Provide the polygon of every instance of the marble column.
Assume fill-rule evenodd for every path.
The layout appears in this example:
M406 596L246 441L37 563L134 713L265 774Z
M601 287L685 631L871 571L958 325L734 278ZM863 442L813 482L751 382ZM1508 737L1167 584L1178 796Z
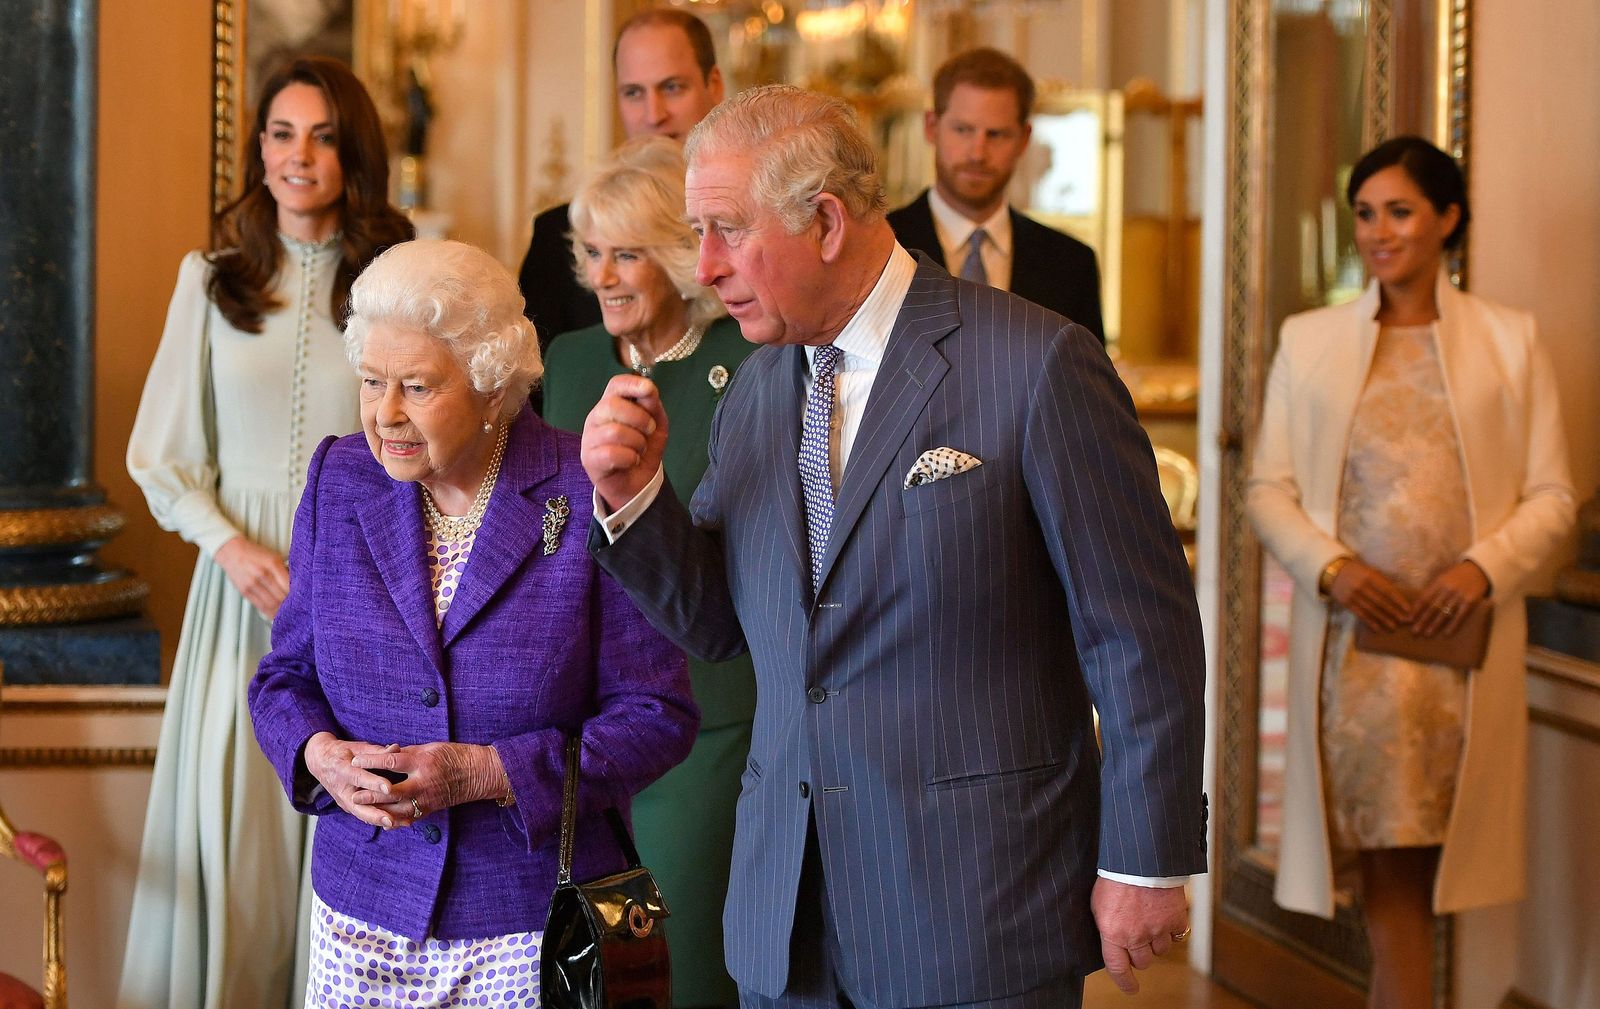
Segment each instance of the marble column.
M120 529L124 520L107 502L92 476L97 12L96 0L0 0L0 313L0 560L0 657L7 682L153 682L159 672L153 630L142 621L123 619L138 614L148 590L136 577L99 567L94 552Z

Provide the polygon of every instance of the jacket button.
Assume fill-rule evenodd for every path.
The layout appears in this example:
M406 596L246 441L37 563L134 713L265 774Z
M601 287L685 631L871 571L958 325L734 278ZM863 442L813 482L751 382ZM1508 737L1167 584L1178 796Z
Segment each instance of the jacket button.
M431 708L437 706L441 697L435 688L429 687L422 690L421 697L422 703L426 706Z
M800 796L804 799L809 797L810 791L809 784L803 781L799 783L798 789Z
M807 696L810 701L815 704L821 704L826 700L827 694L826 690L819 686L812 686L807 692Z
M433 844L438 844L441 839L442 833L439 827L433 824L425 824L422 829L423 836L428 843Z

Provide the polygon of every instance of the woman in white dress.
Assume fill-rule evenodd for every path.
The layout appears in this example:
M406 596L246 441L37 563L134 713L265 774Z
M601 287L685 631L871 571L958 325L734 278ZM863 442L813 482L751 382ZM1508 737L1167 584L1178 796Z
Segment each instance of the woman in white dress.
M271 620L289 591L288 539L311 451L323 436L359 430L358 390L344 358L341 330L351 281L383 248L411 237L411 225L387 201L389 163L375 108L360 82L337 60L306 57L288 64L265 82L247 154L243 195L216 217L211 253L190 252L183 263L128 446L127 465L159 524L199 547L160 736L118 999L120 1009L211 1009L290 1006L303 993L304 949L296 965L307 832L305 820L282 802L274 772L256 747L246 703L246 686L270 644Z

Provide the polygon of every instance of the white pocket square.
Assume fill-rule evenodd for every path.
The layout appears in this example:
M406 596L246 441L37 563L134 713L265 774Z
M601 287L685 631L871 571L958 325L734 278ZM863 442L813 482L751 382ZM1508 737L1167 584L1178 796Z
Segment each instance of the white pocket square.
M966 472L981 465L981 459L946 446L925 451L904 478L903 488L907 489L940 480Z

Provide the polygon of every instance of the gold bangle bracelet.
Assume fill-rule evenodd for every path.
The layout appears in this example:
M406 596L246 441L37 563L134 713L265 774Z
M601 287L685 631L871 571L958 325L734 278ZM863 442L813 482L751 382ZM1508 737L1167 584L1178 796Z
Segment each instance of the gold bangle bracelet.
M1342 570L1352 559L1349 555L1341 555L1328 563L1321 572L1318 582L1318 591L1320 596L1326 598L1330 595L1332 586L1337 577Z

